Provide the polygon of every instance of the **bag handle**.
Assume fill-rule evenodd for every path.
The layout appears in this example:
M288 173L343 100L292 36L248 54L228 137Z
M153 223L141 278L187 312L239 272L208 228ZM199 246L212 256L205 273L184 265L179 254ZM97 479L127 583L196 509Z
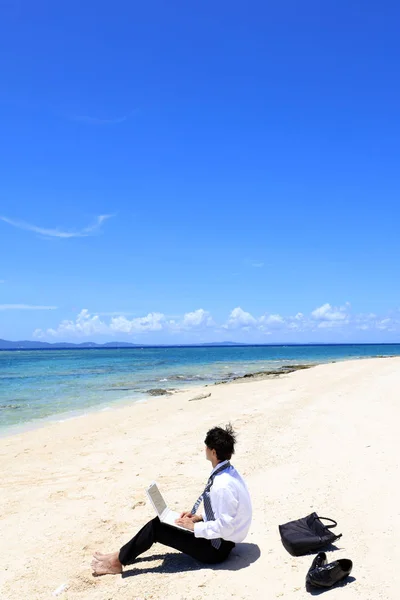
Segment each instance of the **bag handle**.
M329 525L324 525L327 529L333 528L337 526L337 522L334 520L329 518L323 517L318 517L319 520L326 520L331 522L333 524Z

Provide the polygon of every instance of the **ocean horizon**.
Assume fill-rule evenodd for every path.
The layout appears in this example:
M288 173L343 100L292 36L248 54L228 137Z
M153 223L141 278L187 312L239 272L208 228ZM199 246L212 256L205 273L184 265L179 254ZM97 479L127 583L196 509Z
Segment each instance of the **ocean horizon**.
M51 348L23 350L14 348L0 351L0 434L5 435L27 428L40 426L49 420L60 420L84 414L90 411L109 409L117 405L146 401L158 389L167 392L195 386L217 383L259 371L277 370L291 364L316 364L342 360L400 355L400 344L289 344L249 345L228 343L206 345L142 346L131 348L112 348L108 347L59 349ZM162 398L167 402L169 395L165 394Z
M29 346L0 346L0 352L17 351L40 351L63 350L103 350L118 349L122 350L150 348L198 348L221 347L293 347L325 346L329 347L338 346L344 347L349 346L400 346L400 342L385 342L379 343L375 342L317 343L319 342L299 343L252 343L232 342L228 341L224 342L214 342L175 344L130 344L122 342L118 342L112 343L108 342L103 344L91 342L75 343L62 342L58 343L49 343L45 346L34 346L35 342L29 341L9 341L10 344L29 344ZM6 342L6 340L0 340L2 342Z

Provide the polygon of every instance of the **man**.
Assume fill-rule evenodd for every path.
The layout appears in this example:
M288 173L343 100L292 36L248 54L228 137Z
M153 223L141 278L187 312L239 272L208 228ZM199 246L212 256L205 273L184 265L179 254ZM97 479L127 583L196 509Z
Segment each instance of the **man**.
M205 440L205 453L213 468L205 490L196 503L191 511L182 512L176 523L189 531L182 530L161 522L158 517L150 521L118 552L107 554L95 553L92 563L93 575L116 574L121 573L124 566L132 564L137 557L146 551L156 542L176 549L204 563L219 563L226 559L235 544L244 540L250 527L252 512L250 497L245 482L229 461L235 449L236 436L230 424L226 428L214 427L208 431ZM195 514L202 500L204 504L204 511L202 515Z

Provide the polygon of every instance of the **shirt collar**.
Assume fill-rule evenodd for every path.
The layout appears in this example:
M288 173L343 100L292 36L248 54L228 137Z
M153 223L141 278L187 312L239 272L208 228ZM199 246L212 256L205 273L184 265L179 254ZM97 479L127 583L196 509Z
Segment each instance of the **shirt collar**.
M224 460L226 461L219 462L213 469L210 475L211 475L218 469L222 466L229 462L228 460Z

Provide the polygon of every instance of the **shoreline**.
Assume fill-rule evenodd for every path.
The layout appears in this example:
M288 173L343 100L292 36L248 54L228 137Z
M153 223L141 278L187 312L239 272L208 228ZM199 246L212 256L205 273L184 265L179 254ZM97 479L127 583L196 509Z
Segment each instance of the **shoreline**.
M278 525L314 511L337 520L342 539L329 559L348 557L354 561L354 579L345 587L348 600L389 600L397 595L397 569L400 551L393 542L400 534L400 500L398 455L400 451L397 423L400 410L397 391L400 384L400 356L383 361L377 358L322 364L283 376L226 385L191 388L168 398L97 413L0 439L0 468L4 473L0 506L0 539L8 541L0 577L0 596L6 600L42 600L65 584L61 600L95 600L99 598L170 600L226 600L227 596L243 600L266 597L288 600L306 599L304 579L312 557L290 557L279 540ZM204 486L210 470L203 453L204 434L210 427L231 421L238 434L238 446L233 462L249 485L255 517L248 537L220 568L200 565L157 544L122 577L92 578L89 566L93 550L118 550L154 513L143 491L152 479L157 481L169 505L176 511L191 506ZM342 598L343 588L330 591L331 600ZM196 394L207 394L206 398L190 401Z
M137 404L145 404L162 397L167 398L182 393L218 385L230 384L236 382L247 382L251 380L260 380L284 375L297 370L306 369L313 367L321 363L311 363L306 365L299 364L295 365L283 366L279 369L274 370L250 372L243 375L233 376L225 380L217 381L212 381L209 383L200 384L197 380L191 385L187 380L182 388L151 388L143 393L141 396L137 395L131 397L109 402L107 401L94 405L90 407L57 413L34 420L23 422L23 423L0 427L0 440L6 438L45 427L53 423L59 423L92 415L97 413L115 409L133 406ZM157 389L163 393L156 394Z
M247 381L241 377L260 378L281 374L275 369L300 364L323 364L337 360L350 360L382 356L400 355L400 345L386 344L340 344L306 345L292 345L255 346L225 347L206 348L202 347L146 348L125 348L123 354L120 349L106 348L102 353L83 348L79 354L72 350L41 352L19 351L16 355L0 360L0 437L6 437L47 425L54 421L90 415L99 410L107 410L137 402L148 402L152 395L204 385L220 384L228 380Z
M156 388L151 388L141 394L117 400L105 401L95 405L52 414L44 417L12 425L0 426L0 440L17 435L44 428L52 424L91 416L99 412L110 411L139 404L146 404L162 397L169 398L177 394L223 385L229 385L233 383L247 383L251 381L261 381L267 379L278 378L296 371L310 369L322 364L332 364L339 362L357 361L375 359L394 358L398 355L379 355L375 357L361 356L356 358L352 357L326 361L289 364L273 369L258 371L252 371L243 375L233 375L225 379L212 381L202 384L195 380L192 385L187 380L182 388L158 388L162 393L158 394L152 393Z

